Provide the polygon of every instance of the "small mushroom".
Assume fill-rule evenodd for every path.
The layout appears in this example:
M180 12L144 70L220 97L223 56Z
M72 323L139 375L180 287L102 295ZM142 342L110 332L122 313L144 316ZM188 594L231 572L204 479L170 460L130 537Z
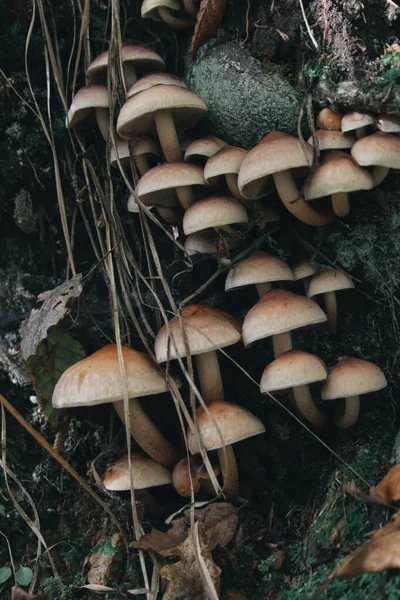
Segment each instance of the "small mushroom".
M326 417L318 408L313 401L309 386L310 384L327 379L327 369L323 362L316 356L300 350L290 350L280 356L267 366L263 373L260 386L262 394L291 389L297 407L303 416L312 424L317 427L322 427L326 425L327 421Z
M191 496L192 492L195 494L203 487L212 494L214 493L214 489L210 481L209 475L202 459L201 455L194 455L188 459L186 458L181 459L175 466L172 475L172 482L174 487L178 494L184 497ZM220 470L217 466L212 465L215 476L219 474Z
M108 91L106 86L100 85L92 85L81 88L76 94L73 99L67 114L66 123L66 128L74 128L78 125L93 112L95 113L97 124L104 139L107 140L109 127L109 116Z
M370 113L362 112L352 112L344 115L341 122L341 128L343 133L353 132L357 140L358 140L367 135L367 126L374 125L375 121L374 117Z
M353 426L357 422L359 414L360 395L369 393L380 390L387 386L387 381L381 369L374 364L367 361L350 357L343 357L332 370L322 385L321 392L321 396L323 400L335 400L339 398L345 398L345 406L344 413L340 416L337 414L335 418L335 422L338 427L342 429L347 429Z
M174 29L181 29L193 26L195 19L194 15L182 16L180 3L176 0L143 0L141 8L141 15L143 19L150 18L157 21L161 19L163 21L170 27Z
M341 128L342 114L333 110L329 108L323 108L319 113L317 117L317 124L319 128L324 130L339 131Z
M205 166L204 172L204 176L208 184L212 186L216 186L221 177L224 177L229 190L232 195L239 200L243 201L244 199L238 188L237 181L241 165L247 153L244 149L226 145L215 154L209 158Z
M382 114L377 117L377 121L376 123L379 130L386 133L393 133L400 134L400 115L389 114L385 115L386 114Z
M241 287L252 285L256 286L260 299L264 293L271 289L271 282L280 281L293 281L294 277L290 267L286 264L284 260L262 251L255 251L248 256L237 263L229 272L226 280L225 287L225 291L235 290Z
M221 229L231 231L230 225L235 224L247 224L248 220L248 216L245 208L238 200L232 197L222 196L211 196L192 204L185 214L183 221L183 228L185 235L187 235L211 228Z
M147 456L139 452L135 452L131 454L131 467L133 483L134 488L138 490L159 486L171 484L172 480L170 471ZM110 491L125 491L130 490L130 479L128 454L123 454L118 460L108 467L102 478L102 482L105 488Z
M328 317L327 324L329 332L335 335L337 327L337 308L336 291L355 288L352 280L339 270L321 269L309 280L307 295L310 299L319 294L324 294L325 311Z
M353 135L348 133L343 133L340 131L333 131L321 129L315 132L316 137L318 141L319 151L336 150L340 150L351 149L355 142L356 141ZM313 138L312 136L308 139L308 143L313 147Z
M128 89L127 93L127 97L130 98L135 95L152 87L159 85L174 85L183 88L187 88L185 82L180 78L175 75L168 73L152 73L148 74L141 78L137 81Z
M318 267L307 259L304 259L292 266L292 270L294 277L295 281L303 280L303 284L305 293L307 295L309 281L314 274L318 271Z
M378 132L361 139L354 144L351 153L353 157L360 166L373 166L372 175L373 185L376 186L384 180L388 173L390 168L396 169L400 169L400 138L396 135L380 132Z
M112 167L118 167L117 155L119 158L122 166L126 168L130 166L130 156L132 155L138 171L141 176L148 171L151 167L149 163L148 156L154 156L159 157L161 153L159 146L156 141L146 136L142 136L131 140L117 139L116 144L116 150L112 146L110 154L110 163Z
M181 215L175 210L171 207L164 206L160 206L156 207L150 205L146 207L150 210L155 209L161 218L171 225L180 225L182 221ZM129 197L127 207L129 212L137 214L141 213L140 212L140 208L135 197L132 193Z
M204 166L208 159L215 155L222 148L228 144L216 136L208 136L206 137L197 139L189 143L189 144L185 150L184 158L186 162L193 162Z
M186 239L184 244L186 252L190 256L198 254L216 254L218 250L218 236L214 230L210 229L211 230L205 230L195 233L188 235Z

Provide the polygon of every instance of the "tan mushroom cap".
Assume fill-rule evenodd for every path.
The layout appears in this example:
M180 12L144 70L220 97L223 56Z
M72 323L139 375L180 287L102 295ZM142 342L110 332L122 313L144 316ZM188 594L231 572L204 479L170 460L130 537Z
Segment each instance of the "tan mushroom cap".
M310 298L317 295L329 292L332 292L347 289L351 289L355 287L353 281L343 273L341 271L324 269L325 270L319 270L311 279L308 286L307 295Z
M100 85L92 85L81 88L74 97L70 106L66 120L66 126L70 128L74 127L84 119L96 108L108 108L108 91L106 86Z
M197 420L199 431L204 447L208 451L215 450L230 445L248 438L265 432L265 428L260 420L248 411L239 406L223 401L214 401L207 407L212 416L211 418L201 406L197 411ZM191 453L196 455L200 450L196 438L193 433L189 430L187 436L188 446Z
M303 385L308 385L312 383L325 380L328 374L327 369L323 361L316 356L300 350L294 349L284 353L267 366L263 373L260 384L261 392L265 393L287 389Z
M206 180L210 185L214 185L220 176L228 174L238 174L243 161L248 152L242 148L231 146L225 146L217 152L214 156L210 157L205 166L204 172L204 176Z
M52 403L55 408L65 408L96 405L98 404L115 402L124 399L124 388L121 376L116 345L111 344L102 348L93 354L68 368L62 375L58 381L53 392ZM124 360L128 393L128 397L139 397L167 392L167 384L164 377L148 355L123 345L122 350Z
M207 159L215 155L222 148L227 145L224 141L217 137L213 136L209 136L192 141L185 150L185 161L189 162L198 160L202 158Z
M327 317L317 303L303 296L297 295L285 290L279 289L273 289L266 292L257 303L246 315L243 325L243 340L245 347L256 341L262 339L301 328L322 323L327 321Z
M165 65L164 61L158 53L151 49L140 45L126 45L122 47L121 56L123 63L132 63L136 66L148 70L165 70ZM109 51L105 51L96 58L87 69L86 75L92 78L103 75L107 71L108 65Z
M249 285L279 281L293 281L294 277L290 267L286 264L284 260L262 251L256 251L240 261L229 271L225 285L225 291L234 290L241 287Z
M374 124L375 120L371 114L363 112L352 112L344 115L341 122L341 128L343 132L351 131Z
M184 216L183 223L183 230L186 235L214 227L220 227L232 224L246 224L248 220L247 212L243 205L235 198L228 196L212 196L197 202L189 207Z
M263 180L275 173L300 167L311 166L313 158L313 150L311 145L306 142L304 152L298 139L285 133L273 132L266 136L259 144L249 151L247 155L244 159L239 173L238 182L239 189L244 196L249 198L253 197L254 190L259 188Z
M361 190L367 190L373 187L372 176L365 170L360 168L356 161L349 155L343 152L337 151L333 151L328 153L317 167L310 180L305 183L304 190L304 196L306 200L310 200L319 198L340 192L349 192Z
M212 230L205 230L200 232L188 235L186 239L184 245L186 251L189 256L200 254L213 254L217 253L217 245L218 239L216 233Z
M177 130L181 132L194 126L207 112L207 108L202 99L189 90L175 85L164 85L151 87L132 97L122 106L117 123L117 132L121 137L126 138L145 133L155 132L154 116L157 111L166 110L172 113Z
M331 400L339 398L346 398L360 395L380 390L387 386L387 381L381 369L371 362L351 357L346 357L341 359L337 365L332 370L323 384L321 390L321 396L323 400Z
M400 169L400 138L395 135L382 132L378 132L360 139L353 146L351 153L354 159L362 166L379 166L397 169Z
M143 91L155 86L160 85L173 85L184 88L187 88L185 82L180 78L175 75L167 73L150 73L139 79L130 87L127 93L128 98L129 98Z
M352 134L348 133L344 133L340 131L333 131L321 129L316 131L316 136L318 140L319 144L319 151L331 150L335 150L348 149L352 147L356 140ZM313 147L313 138L311 135L307 142Z
M150 18L154 20L160 20L158 12L158 8L166 8L170 10L176 11L180 11L181 9L180 3L176 0L143 0L141 7L141 14L142 18Z
M175 200L175 189L179 187L197 185L202 186L206 185L203 174L203 169L196 165L183 162L165 163L157 166L149 170L141 177L137 186L137 193L140 200L146 205L165 206L170 206L171 198ZM176 203L171 206L176 206Z
M130 149L133 157L145 154L152 154L156 156L160 156L161 152L159 145L154 139L144 136L130 140L117 139L116 144L116 151L113 145L110 154L110 162L111 166L118 167L117 157L117 153L122 164L128 163L130 158Z
M341 129L342 113L336 112L329 108L323 108L319 113L317 117L317 124L321 129L328 130L333 130L337 131Z
M388 133L400 133L400 116L398 115L389 114L385 115L386 114L380 114L377 119L377 127L382 131Z
M139 452L131 453L131 465L133 485L136 490L171 484L172 480L171 473L165 467ZM102 483L107 490L114 491L125 491L130 490L130 480L128 454L124 454L114 463L108 467L102 478Z
M201 305L191 305L184 308L182 312L182 321L185 329L190 355L197 355L236 344L241 338L241 326L238 320L226 313L210 307ZM159 363L166 362L168 358L173 359L186 356L185 341L182 334L180 319L174 317L169 322L168 328L165 324L157 334L155 345L156 358ZM174 343L170 338L170 332L174 339Z
M308 259L305 259L292 266L292 271L294 276L294 280L297 281L313 275L318 271L318 267L313 265Z

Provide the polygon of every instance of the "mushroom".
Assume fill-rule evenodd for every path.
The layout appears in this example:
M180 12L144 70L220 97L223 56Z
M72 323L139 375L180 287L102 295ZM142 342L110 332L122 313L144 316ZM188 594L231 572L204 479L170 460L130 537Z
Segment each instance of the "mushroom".
M66 128L74 128L90 115L94 111L99 129L104 139L107 140L109 127L109 116L108 91L106 86L100 85L92 85L81 88L74 97L69 108L66 120Z
M319 113L317 117L317 124L320 129L335 131L339 131L341 129L342 113L336 112L329 108L323 108Z
M316 266L307 259L304 259L292 266L292 270L294 277L295 281L303 280L303 284L305 293L307 295L308 286L310 278L318 271L318 267Z
M181 16L180 12L181 8L180 3L176 0L143 0L141 8L141 14L142 18L150 18L154 20L162 20L169 26L174 29L181 29L193 26L195 19L193 15L187 16Z
M285 207L298 219L310 225L316 226L325 225L332 222L335 218L333 213L329 211L325 212L318 211L311 206L301 197L293 176L290 170L311 165L313 158L313 151L311 145L305 142L303 149L298 139L292 136L278 132L271 132L259 144L249 151L241 166L238 179L238 185L240 193L247 198L261 197L272 174L278 194Z
M62 375L55 386L52 399L53 408L67 408L89 406L107 403L112 403L122 421L125 423L124 406L124 383L121 376L117 348L113 343L102 348L93 354L69 367ZM166 380L164 376L148 355L123 345L122 352L125 367L126 383L129 398L130 426L132 435L136 441L149 456L166 467L172 467L179 458L179 453L164 437L155 426L144 411L136 398L166 392L168 388Z
M155 207L150 205L146 207L150 210L154 208L157 212L161 218L162 218L168 223L172 225L180 225L182 221L181 215L175 210L171 207L161 206ZM136 200L135 195L131 194L128 200L128 206L127 204L128 211L136 214L140 214L140 208Z
M186 162L194 162L204 166L207 160L218 152L222 148L228 144L216 136L208 136L193 141L186 147L184 158Z
M147 157L149 155L160 157L160 148L156 141L146 136L142 136L129 141L124 139L117 139L116 144L116 150L112 146L110 154L110 163L112 167L118 167L117 154L123 167L130 167L130 156L132 155L138 171L141 176L151 168Z
M120 136L127 139L142 134L154 133L156 129L163 152L168 162L174 162L182 160L182 154L178 138L178 133L192 127L207 114L207 108L203 101L190 90L174 85L156 85L130 97L120 110L117 122L117 131Z
M191 496L192 492L195 494L199 491L202 486L213 495L214 489L211 484L208 472L203 462L201 455L199 454L188 458L182 458L175 466L172 475L172 483L178 494L184 497ZM215 476L218 475L220 470L217 466L212 465Z
M373 166L372 175L373 185L376 186L384 180L388 173L390 168L396 169L400 169L400 138L395 135L382 132L378 132L361 139L354 144L351 153L354 159L362 166Z
M373 188L372 178L368 171L361 169L354 159L346 153L338 151L332 151L325 155L322 161L317 167L310 179L305 183L304 190L304 195L306 200L312 200L331 195L333 209L336 215L343 218L349 214L350 208L348 197L348 193L353 191L366 190Z
M185 214L183 221L183 228L185 235L211 228L221 229L231 231L230 224L246 224L248 221L248 216L245 208L238 200L232 197L220 196L211 196L192 204Z
M168 73L164 73L152 73L148 74L141 78L137 81L128 89L127 93L127 97L129 98L135 95L152 87L159 85L174 85L186 89L187 87L184 81L180 78L175 75Z
M395 133L400 134L400 115L389 114L385 115L386 114L382 114L378 115L376 124L379 130L386 133Z
M190 256L198 254L216 254L218 249L218 236L214 230L210 229L191 234L187 236L184 246L187 253Z
M348 133L343 133L340 131L333 131L321 129L315 132L316 137L318 141L319 151L351 149L355 142L356 141L353 135ZM313 138L311 135L307 142L313 147Z
M310 298L320 294L324 294L325 311L327 315L327 325L330 333L335 334L337 326L337 308L336 291L347 289L354 289L354 282L342 272L334 269L320 269L309 281L307 292L307 296Z
M360 395L380 390L387 386L387 381L381 369L374 364L367 361L350 357L343 357L332 370L322 385L321 392L321 396L323 400L334 400L340 398L345 398L345 404L344 413L340 416L335 416L335 422L338 427L342 429L347 429L353 426L358 420Z
M250 309L245 318L243 325L243 342L246 347L256 341L268 337L272 337L275 358L292 349L291 331L309 326L323 323L327 321L327 317L317 303L309 299L282 289L272 289L264 294L254 307Z
M154 50L138 45L124 45L121 51L121 58L123 69L126 88L128 88L138 79L136 69L138 68L143 71L164 70L165 66L164 60ZM86 71L86 75L92 80L105 79L107 74L109 55L109 50L99 55L91 64Z
M375 120L373 116L369 113L363 112L352 112L344 115L341 122L341 128L344 133L346 133L350 131L354 132L355 136L357 140L367 135L367 127L374 124Z
M224 177L230 193L236 198L242 201L245 200L239 191L237 183L238 175L241 165L247 153L244 149L237 147L227 145L221 149L215 154L209 158L205 166L204 173L205 179L209 185L216 186L220 178Z
M171 484L172 480L170 471L160 464L150 458L139 452L131 453L131 466L133 485L136 490ZM108 467L102 478L102 482L105 488L110 491L125 491L130 490L129 458L127 452Z
M185 210L189 209L195 199L192 188L194 186L206 186L203 174L203 169L198 166L183 162L165 163L155 167L145 173L139 181L137 188L138 197L145 205L163 206L171 202L171 198L175 200L177 196L182 206Z
M327 422L326 416L317 408L314 402L309 388L309 384L325 380L327 377L327 370L325 364L317 357L309 353L299 350L291 350L281 355L266 367L263 373L260 384L261 392L265 394L277 391L287 390L291 388L296 405L301 414L312 424L317 427L323 427Z
M255 251L248 256L237 263L229 272L226 280L225 287L225 291L235 290L241 287L252 285L256 286L260 299L264 293L271 289L271 282L278 281L293 281L294 278L291 270L284 260L262 251Z

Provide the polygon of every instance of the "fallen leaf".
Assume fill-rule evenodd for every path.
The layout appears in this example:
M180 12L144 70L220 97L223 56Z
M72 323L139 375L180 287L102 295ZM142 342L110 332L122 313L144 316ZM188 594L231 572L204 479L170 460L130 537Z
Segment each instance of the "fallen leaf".
M71 298L76 298L82 293L82 276L79 274L49 292L45 292L40 296L45 299L40 309L33 309L28 319L23 322L20 327L21 343L21 352L23 357L26 361L35 354L41 341L45 339L50 328L58 324L68 311L67 304Z
M375 487L370 489L379 495L378 496L382 498L385 503L389 504L400 501L400 463L391 468L384 478Z
M19 588L15 587L13 587L11 591L11 600L46 600L44 595L31 595L27 593L23 590Z
M103 539L92 549L89 560L90 569L87 574L87 578L88 584L93 585L107 586L109 582L116 574L116 570L120 565L123 555L124 545L122 537L118 532L110 538Z
M193 59L196 60L199 48L211 38L216 37L218 29L224 14L226 6L226 0L202 0L199 9L193 35L191 40L190 49L190 53Z
M207 600L217 598L219 593L221 569L214 563L211 552L207 545L207 539L202 529L195 526L195 530L189 530L187 538L178 546L175 549L175 553L181 558L178 562L164 566L160 571L160 576L169 582L167 590L163 596L163 600L186 600L189 598L192 600Z
M349 485L345 485L344 488L348 493L352 495L359 500L366 503L381 504L385 505L387 504L381 496L377 492L375 487L371 487L368 494L358 489L353 480Z

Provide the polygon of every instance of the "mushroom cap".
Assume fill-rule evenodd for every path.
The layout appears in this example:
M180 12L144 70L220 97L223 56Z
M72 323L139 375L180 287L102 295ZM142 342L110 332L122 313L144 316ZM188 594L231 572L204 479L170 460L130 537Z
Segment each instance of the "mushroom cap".
M165 202L169 203L171 198L176 199L175 191L178 187L199 185L206 186L202 168L196 165L186 163L182 162L166 163L156 166L145 173L140 179L137 186L137 191L138 197L145 205L166 206Z
M319 144L319 150L321 151L330 150L350 149L356 141L353 135L349 133L344 133L340 131L333 131L321 129L316 131L316 136L318 140ZM307 142L313 147L313 138L311 135Z
M189 256L197 254L213 254L217 253L217 241L218 239L216 233L211 229L209 230L204 230L200 232L191 234L186 238L184 245L186 251Z
M245 347L256 341L267 337L287 332L301 328L322 323L327 321L327 317L317 303L303 296L297 295L285 290L279 289L272 289L265 293L255 306L253 306L247 314L243 324L243 340Z
M228 174L238 174L242 163L247 153L247 151L241 148L232 146L226 146L221 149L213 156L209 158L205 166L204 172L204 176L207 182L211 185L215 184L220 176Z
M131 86L127 92L127 97L129 98L140 92L148 89L157 85L173 85L184 88L187 88L185 82L180 78L175 75L168 73L164 73L150 73L139 79Z
M171 473L164 467L147 456L139 452L131 453L131 465L133 485L136 490L170 484L172 481ZM123 491L130 490L130 479L128 458L128 454L124 454L114 463L108 467L102 478L102 483L107 490L114 491Z
M61 376L54 389L52 403L55 408L64 408L88 406L119 401L124 398L124 388L123 381L121 376L116 345L110 344L102 348L93 354L69 367ZM147 354L122 346L122 352L125 366L128 397L139 397L166 392L167 388L166 380L156 365Z
M222 148L227 145L224 141L217 137L213 136L206 136L206 137L195 140L191 142L188 146L185 151L185 161L189 162L193 161L197 161L201 159L207 159L215 155Z
M385 376L381 369L371 362L351 357L346 357L341 359L338 363L332 370L322 385L321 392L321 398L324 400L333 400L339 398L346 398L377 391L386 387L387 383Z
M382 132L378 132L362 138L356 142L352 148L351 153L354 159L362 166L379 166L397 169L400 168L400 138L392 134Z
M385 115L386 114L380 114L377 119L377 127L382 131L388 133L400 133L400 115L389 114Z
M95 108L108 108L108 91L106 86L100 85L90 85L82 88L75 94L67 114L66 123L67 128L72 128L87 117Z
M319 113L317 117L317 124L321 129L328 130L335 130L337 131L341 129L342 113L336 112L329 108L323 108Z
M200 435L205 449L209 451L221 448L225 445L230 445L245 439L265 432L265 428L260 420L242 407L223 401L215 401L208 405L208 409L212 416L211 418L202 406L197 409L197 421ZM196 438L190 429L187 434L187 440L189 449L192 454L196 454L200 452Z
M154 139L145 136L141 136L131 140L121 139L117 139L116 144L117 152L115 151L114 147L112 146L110 154L110 162L111 166L116 167L118 166L117 157L117 153L120 159L121 163L129 162L130 154L130 149L133 156L138 156L144 154L153 154L159 157L161 153L159 145Z
M189 90L175 85L164 85L151 87L128 99L121 109L117 121L117 133L124 138L129 138L136 135L155 131L154 119L155 113L161 110L167 110L172 113L177 130L181 132L194 126L207 112L207 108L202 99Z
M341 126L342 131L345 132L352 131L369 125L373 125L375 121L374 117L370 114L365 112L351 112L346 114L342 117Z
M307 258L292 266L292 271L294 276L294 280L297 281L313 275L318 271L318 267L313 265Z
M263 183L269 175L279 172L300 167L311 166L313 158L313 150L311 145L305 142L304 152L299 140L296 137L286 134L278 132L273 132L264 137L263 140L250 151L244 159L239 172L238 183L239 188L244 197L253 198L255 193L259 194Z
M328 374L327 369L323 361L316 356L301 350L292 349L280 356L267 366L264 371L262 376L260 385L262 393L265 393L282 390L325 380Z
M183 230L186 235L210 228L223 226L233 224L248 223L248 218L247 211L241 203L235 198L228 196L211 196L192 204L186 212L183 221Z
M234 290L244 286L275 281L293 281L294 277L290 267L286 264L284 260L262 251L256 251L240 261L229 271L225 285L225 291Z
M319 294L347 289L351 289L355 287L353 282L350 278L340 271L327 269L321 269L310 279L307 290L307 296L310 298Z
M172 483L177 493L184 497L191 496L192 486L194 494L198 492L201 486L198 476L191 468L191 462L187 458L183 458L176 464L172 473Z
M182 312L182 321L186 334L189 351L191 355L197 355L232 345L241 340L241 326L238 320L226 313L210 307L201 305L191 305L184 308ZM179 318L175 316L169 321L168 328L165 324L158 333L155 342L155 350L156 358L159 363L165 362L169 359L173 360L179 356L186 357L185 343ZM170 339L170 333L173 338L174 342Z
M160 20L158 12L158 8L166 8L170 10L176 11L180 11L180 3L176 0L143 0L141 7L141 14L142 18L151 18L154 20Z
M122 47L121 56L123 63L132 63L136 66L148 70L165 70L165 65L164 61L158 53L151 49L140 45L126 45ZM108 65L109 51L105 51L93 60L93 61L86 71L86 75L92 78L103 75L107 71Z
M305 183L304 190L304 196L306 200L310 200L319 198L340 192L348 192L371 189L373 186L372 178L369 172L361 168L351 156L343 152L337 151L332 151L325 155L322 161L317 167L310 180Z

